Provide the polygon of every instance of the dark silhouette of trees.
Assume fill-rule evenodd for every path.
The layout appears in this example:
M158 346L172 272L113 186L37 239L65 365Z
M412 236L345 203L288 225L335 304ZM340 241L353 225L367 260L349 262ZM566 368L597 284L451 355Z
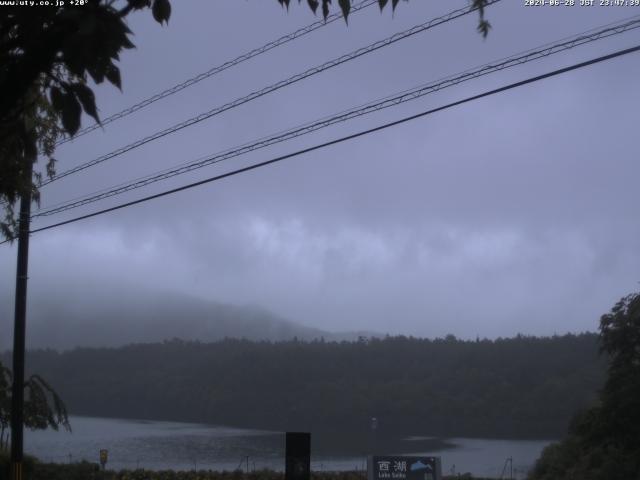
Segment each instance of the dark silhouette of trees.
M279 430L339 431L345 433L369 432L371 417L379 418L381 434L543 438L560 438L571 417L592 402L603 382L604 366L597 353L597 337L594 333L548 338L518 337L511 339L461 341L451 337L433 340L399 337L336 343L324 341L254 342L232 339L208 344L176 340L163 343L132 345L115 349L85 348L59 353L51 350L29 352L30 367L50 379L68 403L71 412L85 415L190 421Z
M38 375L31 375L25 382L24 426L33 430L51 428L56 430L60 427L71 431L66 407L61 398L45 380ZM0 452L8 447L9 435L11 400L11 372L0 363Z
M607 378L596 404L573 419L566 439L545 449L531 476L531 480L559 480L579 478L583 480L626 480L640 478L640 294L636 293L623 298L606 314L600 318L600 349L608 358Z
M129 0L126 5L118 9L113 0L88 1L80 7L50 8L25 8L21 6L4 6L0 12L0 90L5 92L0 98L0 200L5 201L5 219L0 225L5 236L12 237L17 227L13 207L19 197L30 190L37 201L39 177L28 175L39 153L48 157L47 174L52 177L55 172L53 155L56 141L64 133L72 136L79 130L82 111L99 121L94 94L88 83L89 77L97 84L107 81L121 89L121 77L117 62L121 52L134 46L129 37L131 33L125 22L127 15L134 10L150 8L155 19L160 23L169 21L171 7L168 0Z

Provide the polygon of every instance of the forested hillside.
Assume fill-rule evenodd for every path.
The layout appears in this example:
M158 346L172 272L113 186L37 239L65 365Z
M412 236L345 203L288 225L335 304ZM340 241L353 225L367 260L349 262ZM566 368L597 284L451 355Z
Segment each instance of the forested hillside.
M511 339L461 341L451 337L433 340L396 337L348 342L254 342L231 339L209 344L176 340L154 344L139 344L113 349L78 349L62 353L50 350L31 351L28 356L28 369L45 377L64 398L72 414L202 422L278 430L310 430L316 432L368 432L371 416L379 419L379 432L410 435L552 438L563 434L572 415L592 402L603 381L604 359L599 357L595 333L547 338L518 337Z

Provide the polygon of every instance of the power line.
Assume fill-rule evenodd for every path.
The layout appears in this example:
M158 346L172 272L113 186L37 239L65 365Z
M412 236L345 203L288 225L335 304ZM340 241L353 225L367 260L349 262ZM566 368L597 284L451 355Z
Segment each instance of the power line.
M100 123L95 123L80 130L72 137L66 137L57 142L56 147L82 136L108 124L132 114L160 100L172 95L230 68L292 41L330 24L342 17L342 13L333 13L324 20L319 20L293 32L243 54L220 65L214 67L137 103L121 111L102 119ZM351 7L351 15L356 13L377 3L377 0L364 0Z
M293 76L221 106L215 108L125 146L45 180L40 184L43 186L123 154L148 143L203 121L212 117L312 76L385 47L434 27L448 22L476 11L478 7L471 6L455 10L447 14L416 26L387 38L366 46ZM500 0L487 0L487 6L502 1Z
M255 164L162 192L95 212L29 231L31 234L55 228L104 214L199 186L272 164L307 153L351 140L423 117L441 111L473 101L503 92L575 70L635 52L640 51L639 45L556 70L517 82L432 109L369 129L297 151ZM10 242L13 238L1 241L0 244Z
M592 29L587 32L573 36L561 43L553 43L487 64L474 70L468 70L462 73L385 98L314 122L219 153L212 156L207 156L180 166L153 174L69 201L57 204L34 214L32 218L52 215L102 200L170 178L263 148L311 133L334 124L343 122L406 102L412 101L432 93L482 76L536 60L592 42L623 33L640 27L640 16L620 21L600 30Z
M409 101L439 90L500 70L548 56L584 44L640 27L640 20L636 19L624 23L620 22L602 30L591 29L589 34L581 34L559 44L545 44L550 46L536 50L532 50L509 57L505 60L487 64L476 70L470 70L443 80L403 92L393 97L387 97L381 101L343 112L272 136L263 138L251 143L211 156L202 157L177 168L169 169L128 182L65 202L59 203L33 216L46 216L90 203L135 189L234 157L309 133L339 122L343 122L353 118Z

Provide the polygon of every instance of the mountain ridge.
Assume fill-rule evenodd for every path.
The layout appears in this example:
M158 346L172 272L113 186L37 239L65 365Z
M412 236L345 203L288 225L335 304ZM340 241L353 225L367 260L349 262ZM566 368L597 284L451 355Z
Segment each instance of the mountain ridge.
M176 338L187 341L211 342L227 338L236 338L257 341L282 341L294 339L307 340L321 339L332 340L354 340L361 336L381 336L372 332L332 332L304 325L282 317L260 306L252 305L239 305L203 299L175 293L158 293L128 289L105 291L98 301L89 301L87 296L77 294L76 301L60 301L55 294L36 295L29 306L28 317L27 349L48 348L66 350L81 347L116 347L134 343L147 343L160 342ZM0 341L0 350L11 349L11 335L6 335Z

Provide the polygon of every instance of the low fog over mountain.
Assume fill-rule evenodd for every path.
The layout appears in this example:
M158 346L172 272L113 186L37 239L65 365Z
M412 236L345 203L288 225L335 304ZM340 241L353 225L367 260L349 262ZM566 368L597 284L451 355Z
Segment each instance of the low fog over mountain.
M173 293L156 293L134 289L113 288L95 293L100 296L98 300L79 292L73 301L62 300L54 291L34 295L29 311L27 341L29 347L67 349L79 346L117 346L132 343L155 342L176 338L187 340L214 341L227 337L277 341L297 338L308 340L322 337L333 340L354 339L359 335L371 333L353 332L333 333L305 326L283 318L259 306L247 305L241 306L199 299ZM11 348L11 335L1 335L0 350ZM2 315L12 315L11 308L5 308Z

